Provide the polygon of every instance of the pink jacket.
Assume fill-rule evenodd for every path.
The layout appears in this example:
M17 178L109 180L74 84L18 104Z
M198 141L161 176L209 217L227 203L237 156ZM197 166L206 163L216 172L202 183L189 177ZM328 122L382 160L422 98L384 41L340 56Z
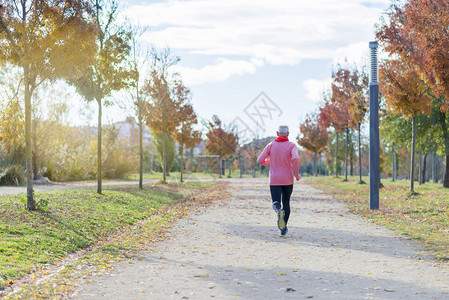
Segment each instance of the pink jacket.
M294 143L287 141L283 142L273 141L272 143L268 144L258 158L258 163L265 166L271 163L270 168L270 185L290 185L294 183L294 176L299 180L299 162L298 149Z

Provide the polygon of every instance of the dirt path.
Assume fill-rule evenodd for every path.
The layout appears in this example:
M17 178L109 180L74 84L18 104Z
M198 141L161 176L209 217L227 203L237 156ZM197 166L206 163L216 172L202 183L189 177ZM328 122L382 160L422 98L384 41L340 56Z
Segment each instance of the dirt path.
M91 278L79 286L75 299L281 299L449 299L449 273L434 261L415 243L396 236L390 232L348 212L342 203L328 198L319 191L303 184L296 184L292 200L292 213L289 224L289 232L287 238L280 238L276 225L275 214L271 209L267 179L231 180L232 197L209 208L180 220L167 235L167 239L135 259L120 263L106 276Z

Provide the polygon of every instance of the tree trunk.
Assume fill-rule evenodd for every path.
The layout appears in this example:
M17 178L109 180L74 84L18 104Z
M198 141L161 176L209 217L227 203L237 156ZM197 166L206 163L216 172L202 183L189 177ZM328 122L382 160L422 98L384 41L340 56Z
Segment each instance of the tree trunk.
M183 182L183 177L184 161L184 146L182 142L181 145L181 158L180 175L180 181Z
M143 123L140 111L139 112L139 189L143 189Z
M166 136L165 130L165 126L164 125L162 137L163 155L163 183L166 183L166 176L167 172L166 167L166 140L165 136Z
M316 162L317 157L317 153L318 152L314 151L314 157L313 166L313 170L314 176L317 176L317 160Z
M362 183L362 171L361 154L361 123L358 123L358 145L359 167L359 182Z
M419 157L418 174L418 182L420 186L422 183L421 179L422 177L422 152L420 149L419 153Z
M28 68L24 67L25 89L25 129L26 151L26 171L27 193L27 209L32 211L36 210L36 202L34 201L34 197L32 171L32 140L31 131L31 95L32 93L29 80L29 76Z
M423 162L422 172L422 176L421 181L423 185L426 181L426 175L427 159L428 154L427 151L424 155Z
M232 169L232 165L230 161L230 158L229 161L228 168L229 172L228 177L231 178L232 174L231 176Z
M349 141L349 128L346 128L346 141L345 158L345 172L344 170L345 177L344 181L348 181L348 159Z
M97 192L98 194L102 194L102 108L101 99L97 100L98 106L98 126L97 145Z
M240 178L242 178L242 165L241 156L240 149L238 153L239 157L238 155L239 168L240 174Z
M253 163L253 178L257 177L256 176L256 170L257 166L258 162L257 164L257 159L255 159L255 161Z
M443 132L445 149L446 157L446 162L445 173L443 181L443 187L449 188L449 134L446 123L447 116L446 113L444 113L440 111L439 120L439 122Z
M413 116L412 121L412 144L411 155L410 174L410 190L413 194L414 192L414 173L415 153L415 149L416 129L416 116Z
M336 130L336 139L335 156L335 176L338 177L338 156L337 158L338 152L338 133Z
M443 186L445 187L449 187L449 167L448 169L449 161L449 155L446 155L446 168L444 178Z
M38 175L37 148L37 134L36 129L38 125L34 117L32 121L33 124L32 129L33 127L32 131L31 136L32 134L32 163L33 177L34 179L38 179L39 178Z
M432 155L432 181L436 183L437 182L436 177L436 152L433 152Z
M321 153L319 153L318 158L318 162L317 167L318 171L318 175L321 175L320 171L321 159Z
M354 149L352 141L352 139L351 138L350 149L350 156L349 154L350 159L349 160L350 164L350 168L349 168L350 170L349 175L352 176L354 175Z
M392 150L392 181L395 181L396 179L395 173L396 171L395 150L395 145L393 141Z

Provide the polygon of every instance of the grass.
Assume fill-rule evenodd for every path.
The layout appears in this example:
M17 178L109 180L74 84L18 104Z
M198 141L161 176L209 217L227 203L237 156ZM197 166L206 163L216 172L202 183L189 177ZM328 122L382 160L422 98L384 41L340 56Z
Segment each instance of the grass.
M415 184L415 195L410 194L410 182L406 180L392 181L388 179L381 180L384 186L379 192L380 210L369 210L369 184L358 184L359 177L349 177L349 182L343 182L343 177L308 177L304 181L333 195L337 198L346 201L351 211L371 219L376 223L384 226L412 239L418 240L434 253L435 257L444 261L449 261L449 190L436 183L426 183L422 185ZM363 178L364 181L369 182L368 178Z
M212 182L197 182L184 184L156 184L140 190L135 187L107 190L101 195L91 190L71 190L36 193L35 197L36 201L48 202L47 211L30 212L25 210L21 201L25 195L4 196L0 197L0 293L13 284L24 275L57 263L69 254L88 247L97 249L86 256L85 263L92 260L107 261L114 257L138 250L172 221L186 214L189 210L205 204L218 195L222 195L219 187ZM110 239L121 232L123 236Z

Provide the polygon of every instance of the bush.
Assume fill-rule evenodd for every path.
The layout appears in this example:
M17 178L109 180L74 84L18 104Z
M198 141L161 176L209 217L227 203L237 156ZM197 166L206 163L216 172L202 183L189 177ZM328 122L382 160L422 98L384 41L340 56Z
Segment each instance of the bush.
M0 185L12 185L16 186L25 185L26 181L25 173L24 172L23 168L19 165L10 165L4 172L0 174Z

